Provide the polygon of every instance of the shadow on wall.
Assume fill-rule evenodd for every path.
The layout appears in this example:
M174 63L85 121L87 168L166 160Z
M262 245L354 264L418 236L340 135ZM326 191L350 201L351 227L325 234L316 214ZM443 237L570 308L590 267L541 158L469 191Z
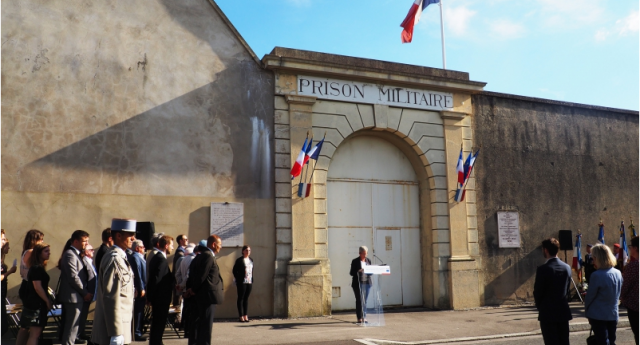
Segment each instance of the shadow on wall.
M91 193L256 198L264 199L273 198L274 186L272 123L273 109L273 83L270 73L262 70L253 60L236 62L218 75L216 81L192 91L61 149L29 164L21 173L26 181L40 181L36 189L47 188L42 184L49 184L48 190ZM50 176L44 182L39 176ZM24 186L28 191L36 186Z
M509 266L491 282L485 286L485 305L504 304L505 301L514 301L514 297L516 301L524 301L532 299L533 296L514 296L515 292L530 279L534 277L538 266L543 263L542 257L541 246L539 246L531 251L525 256L521 258L517 258L515 264ZM509 258L507 264L513 259Z
M189 225L188 234L190 241L197 244L200 240L205 240L208 238L210 231L210 207L201 207L194 211L189 214Z
M516 292L533 277L534 277L538 266L544 262L541 250L541 245L531 249L526 244L526 239L521 232L521 240L523 244L520 249L514 248L499 248L498 243L498 231L497 216L494 215L487 218L484 223L485 235L485 246L487 249L487 258L491 263L485 266L494 268L495 272L500 272L485 288L485 296L484 305L490 305L505 304L505 302L520 302L532 300L533 295L521 296L517 296ZM520 253L527 250L530 250L525 256L521 257ZM488 230L493 228L495 231Z

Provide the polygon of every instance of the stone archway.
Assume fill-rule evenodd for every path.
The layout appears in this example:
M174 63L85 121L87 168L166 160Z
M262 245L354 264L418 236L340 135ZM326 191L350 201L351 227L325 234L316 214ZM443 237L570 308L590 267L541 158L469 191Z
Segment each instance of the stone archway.
M478 306L480 291L476 261L470 254L478 252L475 213L475 194L467 191L467 200L462 203L452 202L456 177L449 178L447 161L455 161L459 153L455 148L462 144L468 152L471 147L470 117L464 113L439 112L366 104L319 100L309 96L287 95L283 97L276 96L275 134L276 138L276 241L275 314L286 314L292 316L330 315L332 300L332 279L328 254L327 171L336 149L346 138L364 133L383 137L403 151L410 160L419 178L420 194L420 228L422 255L422 293L425 306L443 309ZM314 175L311 197L303 199L296 197L297 181L292 182L287 174L309 130L317 141L326 134L325 143Z

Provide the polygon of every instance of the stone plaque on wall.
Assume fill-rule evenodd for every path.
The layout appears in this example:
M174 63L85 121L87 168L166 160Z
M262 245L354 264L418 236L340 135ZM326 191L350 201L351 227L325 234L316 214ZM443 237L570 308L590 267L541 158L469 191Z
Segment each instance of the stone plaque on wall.
M501 211L497 213L498 222L499 242L499 248L520 248L519 218L518 212L509 212Z
M243 227L244 219L244 207L243 203L228 203L211 203L210 226L210 234L219 235L222 241L223 247L240 247L244 245Z

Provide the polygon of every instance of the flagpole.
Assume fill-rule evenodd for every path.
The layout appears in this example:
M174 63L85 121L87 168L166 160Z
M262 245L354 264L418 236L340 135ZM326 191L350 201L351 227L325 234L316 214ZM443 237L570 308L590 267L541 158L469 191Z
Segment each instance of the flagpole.
M308 173L308 169L309 169L308 165L309 165L307 160L307 163L304 165L307 166L305 172L305 181L308 181L307 179ZM311 138L309 142L310 146L312 144L313 138L313 134L312 132ZM309 151L308 149L307 152ZM307 183L309 182L305 182ZM306 153L305 154L306 156Z
M443 69L447 70L446 69L446 61L445 42L444 30L443 17L443 5L442 5L444 0L440 0L439 4L440 8L441 26L441 33L442 49Z

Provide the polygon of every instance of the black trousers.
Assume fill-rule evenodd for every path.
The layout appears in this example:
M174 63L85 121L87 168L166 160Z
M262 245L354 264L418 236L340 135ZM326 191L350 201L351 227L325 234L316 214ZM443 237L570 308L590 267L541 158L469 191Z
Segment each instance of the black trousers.
M362 284L364 289L361 293L359 286L352 286L353 291L356 299L356 314L358 320L362 319L366 317L366 305L371 285L366 284ZM362 300L364 296L364 301Z
M545 345L569 345L569 321L557 322L546 322L540 321L540 325L541 331Z
M169 311L169 307L171 302L171 294L168 294L168 296L162 296L162 298L154 299L151 304L152 308L152 317L150 333L149 340L150 344L162 344L162 340L166 324Z
M607 321L591 319L588 319L591 326L593 330L594 335L598 344L606 345L615 345L616 335L617 321Z
M248 300L252 290L252 284L237 283L237 307L239 316L241 317L248 314Z
M198 311L195 322L189 321L193 324L189 334L189 338L188 345L211 345L212 330L216 305L215 304L207 305L201 304L197 306Z
M633 332L636 345L640 344L639 343L638 333L639 321L639 312L628 309L627 308L628 314L628 316L632 331Z

